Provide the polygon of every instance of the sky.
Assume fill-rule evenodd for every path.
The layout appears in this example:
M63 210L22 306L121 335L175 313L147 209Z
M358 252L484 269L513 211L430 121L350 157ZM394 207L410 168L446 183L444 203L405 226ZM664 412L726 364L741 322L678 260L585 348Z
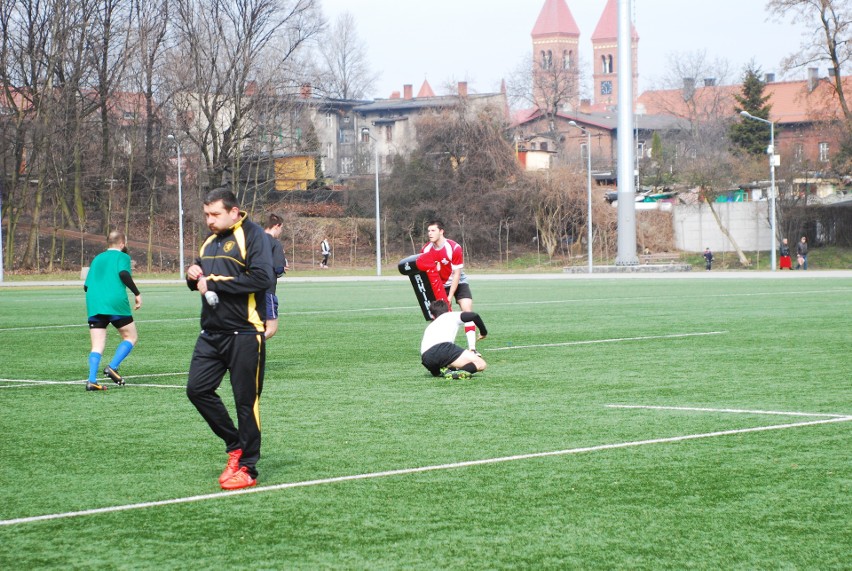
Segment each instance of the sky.
M388 98L394 90L402 92L404 84L412 84L415 95L426 78L437 95L448 94L447 86L467 80L471 94L499 91L501 80L508 80L532 55L531 32L545 0L320 0L325 17L333 23L341 12L350 12L355 20L358 34L366 48L371 68L380 75L369 98ZM813 35L813 30L786 20L779 22L765 11L766 0L633 0L634 23L639 36L639 91L669 87L665 81L672 56L704 52L710 61L723 60L730 65L729 83L738 83L745 66L753 60L764 73L775 72L777 80L806 80L806 71L800 70L784 75L780 67L781 60L797 50L805 38ZM607 0L565 0L580 30L580 62L586 75L591 76L591 38Z

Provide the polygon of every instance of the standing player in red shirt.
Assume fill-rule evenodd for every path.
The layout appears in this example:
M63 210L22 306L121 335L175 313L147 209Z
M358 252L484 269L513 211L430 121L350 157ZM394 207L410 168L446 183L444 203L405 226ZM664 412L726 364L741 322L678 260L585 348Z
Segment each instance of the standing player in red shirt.
M444 223L439 220L431 220L427 227L429 242L421 249L421 253L428 254L436 260L436 268L450 303L454 297L462 312L473 312L473 303L471 291L464 270L462 247L458 243L444 237ZM478 355L476 348L476 328L473 322L465 322L465 333L469 349Z

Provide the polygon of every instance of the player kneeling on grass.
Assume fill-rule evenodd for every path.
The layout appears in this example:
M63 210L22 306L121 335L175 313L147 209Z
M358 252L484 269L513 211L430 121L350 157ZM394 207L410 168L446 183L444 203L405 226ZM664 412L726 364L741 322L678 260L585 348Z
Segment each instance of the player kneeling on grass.
M480 331L478 339L484 339L487 335L487 330L480 316L474 312L450 312L447 302L443 300L437 300L431 304L430 310L435 317L425 330L421 344L421 357L423 366L427 368L433 376L443 376L452 379L469 379L475 372L485 370L486 364L482 357L473 351L464 349L454 343L459 329L465 322L473 322Z

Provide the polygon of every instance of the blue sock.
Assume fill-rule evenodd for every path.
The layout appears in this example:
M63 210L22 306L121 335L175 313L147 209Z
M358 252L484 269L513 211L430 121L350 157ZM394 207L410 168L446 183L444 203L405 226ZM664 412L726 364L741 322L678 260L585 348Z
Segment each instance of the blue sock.
M133 344L130 342L125 340L120 343L117 347L116 352L109 365L112 369L117 371L121 363L130 353L133 348Z
M96 352L90 352L89 357L88 355L89 373L88 382L93 383L97 383L97 381L99 370L99 366L101 361L102 355Z

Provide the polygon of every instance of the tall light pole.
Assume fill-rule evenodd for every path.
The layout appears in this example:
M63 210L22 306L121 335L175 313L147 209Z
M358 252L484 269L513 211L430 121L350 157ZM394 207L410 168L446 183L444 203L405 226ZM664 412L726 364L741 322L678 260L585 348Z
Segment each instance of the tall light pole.
M774 146L774 122L755 116L744 110L739 113L744 117L768 124L770 125L770 144L767 150L769 156L770 172L770 216L771 238L771 271L776 271L776 216L775 197L776 193L775 176L776 156Z
M375 209L376 231L376 266L377 276L381 276L381 235L380 212L379 167L378 140L370 134L369 128L362 128L361 133L374 141L375 159Z
M184 274L184 243L183 220L184 216L182 198L181 146L178 139L174 135L170 134L166 137L176 143L177 157L178 192L179 249L179 263L180 277L183 278Z
M589 130L579 125L573 120L568 124L579 129L586 135L587 141L586 147L587 163L587 199L588 203L587 222L587 245L588 267L588 272L593 274L593 247L592 242L593 238L592 215L592 203L591 158L591 134Z
M4 175L0 180L0 283L4 282L4 264L3 251L2 228L2 193L4 189L5 179Z

